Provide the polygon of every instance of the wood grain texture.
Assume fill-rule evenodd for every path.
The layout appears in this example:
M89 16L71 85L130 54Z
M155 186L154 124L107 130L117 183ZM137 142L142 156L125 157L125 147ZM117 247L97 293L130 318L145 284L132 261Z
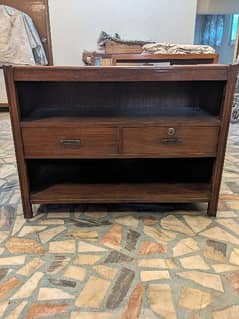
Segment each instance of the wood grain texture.
M208 214L215 216L216 212L228 131L237 67L221 65L188 65L157 68L147 67L86 67L82 68L64 67L26 67L6 68L8 93L11 104L11 114L25 217L32 217L31 203L90 203L131 202L138 203L185 202L204 201L209 202ZM169 134L168 128L175 128L174 135Z
M25 217L28 218L32 218L33 216L32 208L30 200L30 192L29 183L26 164L24 159L22 135L20 125L19 107L15 88L13 76L13 68L10 66L4 68L4 72L5 76L7 93L8 97L10 113L12 125L13 137L14 139L16 156L18 169L19 179L21 190L22 203Z
M42 67L38 66L33 68L29 67L16 67L14 70L14 77L16 81L69 81L73 82L75 81L92 82L119 81L117 82L132 81L136 82L145 81L204 81L210 81L214 80L219 81L223 81L227 80L228 74L228 67L225 65L208 65L184 66L178 65L180 66L160 67Z
M146 154L156 154L160 157L169 156L167 157L172 157L176 156L181 157L203 156L208 157L216 155L218 138L218 128L210 127L176 127L172 121L171 126L166 127L128 128L123 128L123 152L126 154L136 154L139 156ZM175 135L171 136L168 135L168 131L171 127L175 130Z
M233 94L235 90L235 86L237 74L239 69L238 65L233 65L228 68L228 81L225 90L224 100L222 104L221 111L221 117L222 121L219 138L219 147L218 147L216 160L214 166L212 181L211 195L208 207L208 216L216 216L218 204L221 181L224 163L226 148L229 129L233 99Z
M118 153L118 144L117 129L111 128L63 128L23 128L22 133L23 135L24 151L26 158L40 157L53 158L51 157L69 158L93 157L108 155L114 155ZM75 144L74 141L79 142Z
M82 203L159 203L166 202L164 203L179 202L208 201L209 197L209 184L57 184L31 194L31 203L39 203Z

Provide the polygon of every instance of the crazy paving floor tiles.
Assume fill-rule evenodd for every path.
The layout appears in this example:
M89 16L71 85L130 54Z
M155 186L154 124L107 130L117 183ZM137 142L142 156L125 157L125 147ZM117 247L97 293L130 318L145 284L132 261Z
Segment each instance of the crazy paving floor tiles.
M170 205L135 205L121 206L109 205L94 206L90 205L78 206L49 206L35 207L36 215L32 220L25 221L22 214L17 173L8 113L0 113L0 318L18 319L49 318L92 319L214 319L239 319L239 125L234 125L231 129L217 218L207 218L204 204L174 206Z

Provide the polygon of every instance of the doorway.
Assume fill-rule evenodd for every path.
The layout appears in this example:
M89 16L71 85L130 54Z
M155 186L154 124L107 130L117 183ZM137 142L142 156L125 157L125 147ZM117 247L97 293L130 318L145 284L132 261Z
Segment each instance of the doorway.
M237 42L239 22L239 14L198 14L196 20L196 25L194 42L195 44L208 45L213 47L219 55L219 63L227 64L231 64L234 60L234 56L235 48Z

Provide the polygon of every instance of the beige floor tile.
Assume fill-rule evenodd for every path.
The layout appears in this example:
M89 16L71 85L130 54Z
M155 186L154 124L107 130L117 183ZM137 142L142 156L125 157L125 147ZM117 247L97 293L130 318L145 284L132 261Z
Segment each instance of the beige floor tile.
M79 241L78 246L78 252L82 253L87 252L107 252L108 250L104 248L91 244L87 243L88 242Z
M140 274L141 281L145 282L150 281L164 279L170 279L170 276L168 271L141 271Z
M43 246L41 245L36 241L31 239L15 237L11 237L6 244L7 249L13 254L45 254L45 250Z
M8 266L21 265L25 263L25 259L26 257L22 255L22 256L6 257L4 257L0 258L0 266Z
M44 226L24 226L21 231L20 231L18 235L19 237L23 237L31 234L37 233L46 229L48 227Z
M207 306L211 304L213 300L211 294L207 292L189 287L184 287L181 291L180 297L179 300L179 306L187 310L197 310L206 308Z
M213 265L212 266L212 267L216 273L229 272L234 271L238 271L239 269L239 267L230 265L228 264L215 264Z
M176 274L182 278L191 280L196 283L200 285L208 288L218 290L216 291L224 292L222 281L220 276L219 275L207 273L199 271L187 271L189 272L184 272L178 273Z
M206 237L211 239L218 240L222 241L226 243L228 242L234 244L239 245L239 239L232 235L227 232L220 227L215 226L207 230L200 233L200 236Z
M66 270L64 274L64 276L69 278L81 281L83 281L86 275L86 270L84 268L73 266L69 266Z
M114 225L103 237L100 241L100 244L114 249L119 250L123 247L121 246L122 234L122 226L118 225Z
M38 286L38 285L44 274L40 272L37 272L33 274L31 278L27 280L15 294L10 298L11 300L18 299L29 298L33 293Z
M172 297L172 293L169 285L165 284L156 284L152 285L149 285L147 289L147 296L148 302L152 310L161 317L164 318L171 319L175 319L177 318L174 306Z
M72 230L68 231L66 235L70 237L72 237L76 239L85 239L90 240L97 239L99 236L97 231L93 230L83 229L84 230L78 229L74 229L76 230Z
M119 269L110 267L103 265L97 265L91 268L95 269L94 270L104 278L109 280L113 280L115 277L118 271L118 270Z
M163 228L168 230L173 231L184 234L190 236L194 235L194 232L184 223L179 219L173 215L169 215L161 219L160 224Z
M176 233L158 228L150 226L144 226L144 231L145 235L146 235L154 239L156 242L164 244L169 242L170 241L175 239L177 235Z
M238 248L234 248L231 254L230 259L230 263L237 265L239 265L239 250Z
M239 305L233 305L233 306L222 309L217 311L213 311L213 319L238 319L239 309Z
M189 237L190 238L185 238L179 241L173 249L173 253L174 257L180 256L194 252L199 250L200 248L198 244L194 239Z
M77 307L96 308L100 307L102 303L106 293L110 285L110 281L108 281L95 277L91 276L80 293L78 298L76 300L75 304Z
M51 228L44 231L39 234L39 239L40 237L41 242L45 244L46 243L61 233L66 229L64 226L59 226L57 227Z
M76 244L75 240L65 240L63 241L58 241L50 242L49 245L49 252L55 254L71 254L75 253L76 249Z
M81 265L92 265L99 261L102 257L102 255L90 255L82 254L78 256L77 257L75 261L76 264Z
M75 298L74 297L74 296L68 293L63 291L63 290L55 288L40 288L38 296L38 300L40 301L51 300L71 299Z
M124 217L120 217L115 219L114 222L119 224L135 228L138 227L139 221L139 220L132 216L126 216Z
M11 314L8 314L7 319L19 319L20 314L22 313L24 309L27 304L27 301L24 301L20 303L14 310L9 313Z
M183 268L187 269L191 269L208 270L209 268L209 267L200 255L197 255L188 257L180 258L180 262Z
M188 225L190 226L195 233L201 232L202 231L212 223L212 222L211 218L207 217L195 216L185 216L187 215L183 216Z
M29 276L30 275L38 269L44 264L44 261L39 258L35 258L30 261L30 262L25 265L20 269L15 273L25 276Z
M141 267L150 268L154 268L175 269L176 267L176 265L173 259L167 258L169 259L150 258L152 259L139 259L138 262L138 266Z

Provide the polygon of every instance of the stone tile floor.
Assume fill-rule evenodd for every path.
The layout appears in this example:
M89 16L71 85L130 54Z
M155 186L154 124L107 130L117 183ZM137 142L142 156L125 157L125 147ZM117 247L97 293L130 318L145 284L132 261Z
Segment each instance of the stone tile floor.
M118 319L239 319L239 125L234 125L231 129L218 214L217 218L208 218L205 214L205 205L187 205L173 206L169 205L131 206L45 206L38 209L34 219L27 221L23 220L13 145L8 114L0 112L0 318L19 319L25 318Z

